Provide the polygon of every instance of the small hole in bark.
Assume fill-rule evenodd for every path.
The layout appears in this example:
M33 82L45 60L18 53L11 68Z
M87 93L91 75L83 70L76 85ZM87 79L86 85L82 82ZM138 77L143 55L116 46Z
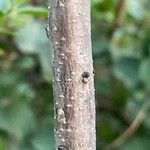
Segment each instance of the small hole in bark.
M81 76L84 78L88 78L90 75L90 73L85 71L86 72L83 72Z
M90 78L90 73L88 72L83 72L81 76L82 76L82 81L85 85L88 81L89 76Z
M93 68L93 73L95 76L95 70Z
M59 147L58 150L64 150L63 147Z
M59 145L58 150L69 150L64 146L60 146Z

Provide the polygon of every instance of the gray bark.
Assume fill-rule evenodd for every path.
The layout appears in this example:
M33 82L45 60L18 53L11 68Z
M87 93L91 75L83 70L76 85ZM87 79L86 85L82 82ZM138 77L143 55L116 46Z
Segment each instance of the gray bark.
M54 76L53 85L54 96L55 114L55 132L56 150L96 150L95 120L95 110L94 87L94 79L92 55L91 46L91 38L90 15L90 0L50 0L48 8L49 8L49 25L51 40L53 47L53 78Z

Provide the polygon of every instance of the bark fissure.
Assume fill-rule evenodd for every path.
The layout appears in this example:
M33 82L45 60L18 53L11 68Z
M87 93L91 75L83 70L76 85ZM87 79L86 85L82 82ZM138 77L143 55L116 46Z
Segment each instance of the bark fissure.
M49 5L49 24L51 39L53 46L53 75L54 79L53 84L54 97L55 109L55 132L56 150L96 150L95 140L96 142L95 129L95 103L94 99L93 66L91 46L90 19L90 4L89 0L50 0Z

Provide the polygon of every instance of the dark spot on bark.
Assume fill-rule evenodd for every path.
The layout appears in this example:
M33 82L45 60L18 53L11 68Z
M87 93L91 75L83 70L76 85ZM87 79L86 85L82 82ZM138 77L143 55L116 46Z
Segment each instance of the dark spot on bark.
M85 71L86 72L83 72L81 76L82 76L82 81L85 85L88 81L89 76L90 78L90 73Z
M66 147L61 145L61 146L58 147L58 150L68 150Z
M56 118L58 115L58 107L59 106L55 105L55 110Z
M93 68L93 73L95 76L95 70Z
M84 78L88 78L90 75L90 73L85 71L86 72L83 72L81 76Z

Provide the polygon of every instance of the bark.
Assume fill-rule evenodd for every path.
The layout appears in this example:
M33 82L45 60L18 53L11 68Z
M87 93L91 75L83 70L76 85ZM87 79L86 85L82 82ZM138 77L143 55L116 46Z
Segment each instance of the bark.
M90 0L50 0L48 8L49 8L49 25L51 40L53 47L53 78L54 76L53 85L54 96L55 114L55 132L56 150L96 150L95 122L95 110L94 87L94 79L92 55L91 47L91 43L90 10Z

